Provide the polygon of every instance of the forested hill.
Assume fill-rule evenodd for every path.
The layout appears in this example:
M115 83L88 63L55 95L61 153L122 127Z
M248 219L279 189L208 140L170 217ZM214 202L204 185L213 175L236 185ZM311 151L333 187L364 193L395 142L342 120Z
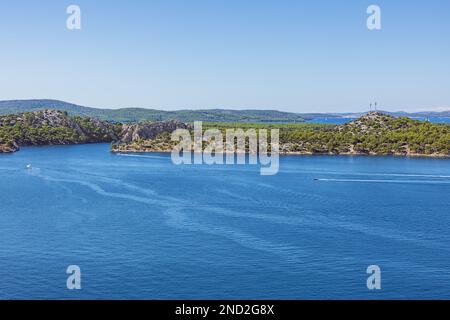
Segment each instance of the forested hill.
M10 100L8 101L0 101L0 115L5 115L49 109L64 111L68 112L69 115L96 118L102 120L121 122L155 121L176 120L184 122L202 121L207 122L246 122L269 123L297 123L305 121L304 116L294 113L284 112L273 110L227 110L223 109L191 110L165 111L152 109L138 108L105 109L85 107L57 100Z
M80 144L86 143L109 142L117 140L122 128L122 125L85 117L69 116L66 112L53 110L42 110L40 111L24 113L16 115L0 116L0 153L17 151L20 146Z
M285 153L302 154L333 154L376 155L431 156L450 156L450 125L414 120L407 117L395 117L377 112L371 112L349 123L338 126L310 127L296 128L291 126L281 130L280 139L281 151Z
M154 109L137 108L106 109L87 107L78 105L57 100L41 99L35 99L33 100L16 100L0 101L0 115L5 115L36 111L48 109L64 111L73 116L81 116L95 118L101 120L120 122L156 121L175 120L186 122L200 121L207 122L218 122L263 123L300 123L306 120L314 120L340 118L359 118L366 113L300 113L284 112L273 110L238 110L216 109L166 111ZM398 117L425 118L450 118L450 111L434 112L418 112L414 113L398 112L382 112Z

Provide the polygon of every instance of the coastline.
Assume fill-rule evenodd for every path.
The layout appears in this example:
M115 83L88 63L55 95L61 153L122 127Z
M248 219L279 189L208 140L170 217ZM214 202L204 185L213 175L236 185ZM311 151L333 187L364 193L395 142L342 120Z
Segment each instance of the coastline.
M382 154L372 153L359 153L355 152L339 153L301 152L279 152L280 156L336 156L360 156L377 157L390 156L394 157L415 158L425 158L446 159L450 159L450 154L423 154L411 153L407 154L397 153L386 153ZM114 154L136 154L141 153L141 154L164 153L171 153L173 150L140 150L136 149L128 150L124 150L112 149L110 152ZM228 154L231 152L225 152L224 150L223 154ZM238 154L238 152L234 152L234 154ZM249 154L247 151L245 154Z
M450 159L450 126L417 121L406 118L397 118L378 112L370 112L354 121L341 126L313 128L300 126L283 127L276 130L281 137L275 142L278 146L279 155L288 156L315 155L423 157ZM13 153L20 150L22 146L68 145L94 143L111 143L110 151L114 153L169 153L177 147L170 134L176 130L193 130L191 125L174 120L155 122L143 122L127 124L121 123L111 123L91 118L83 118L71 117L66 113L56 110L44 110L36 112L0 117L0 153ZM237 138L235 131L237 124L215 124L222 137L231 130L233 138ZM247 153L256 149L249 150L250 142L247 147L237 150L235 141L234 151L232 142L228 151L225 147L224 153ZM268 130L266 125L255 124L247 126L248 130ZM187 144L191 144L191 150L195 150L192 140Z
M279 153L280 156L356 156L381 157L386 156L412 158L423 158L446 159L450 159L450 154L429 154L407 153L372 153L352 152L338 153L328 152L330 153L322 152L284 151ZM10 155L20 151L22 147L32 148L33 147L58 146L72 146L90 144L103 144L106 142L92 142L90 143L71 143L59 144L37 145L27 145L14 148L0 149L0 155L5 154ZM124 149L111 148L110 153L117 154L135 154L142 153L140 154L165 153L171 153L173 150L165 149L130 149L122 150ZM240 154L240 152L231 152L223 151L224 154L234 153L235 154ZM249 154L249 152L245 152L245 154Z

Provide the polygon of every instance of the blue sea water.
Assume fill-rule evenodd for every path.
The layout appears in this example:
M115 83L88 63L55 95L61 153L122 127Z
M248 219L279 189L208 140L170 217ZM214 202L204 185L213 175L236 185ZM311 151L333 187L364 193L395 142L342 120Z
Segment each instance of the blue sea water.
M427 120L433 123L450 123L450 118L434 117L430 117L432 118L415 118L416 120L427 121Z
M310 123L327 124L331 124L340 125L356 120L355 118L314 118L316 119L307 120L306 123Z
M357 299L450 298L450 160L423 158L321 156L287 156L281 158L279 175L260 176L258 166L234 166L174 166L168 154L113 155L106 144L90 145L24 148L18 153L0 156L0 299L34 298L69 299L93 298L101 299ZM79 265L82 273L82 290L69 291L66 287L66 270L69 265ZM382 272L382 290L370 292L366 286L368 265L378 265Z
M341 125L355 120L355 118L316 118L311 120L305 121L308 123L331 124ZM418 118L414 118L414 120L427 121L429 121L433 123L450 123L450 118L434 117L429 118L423 117L416 117Z

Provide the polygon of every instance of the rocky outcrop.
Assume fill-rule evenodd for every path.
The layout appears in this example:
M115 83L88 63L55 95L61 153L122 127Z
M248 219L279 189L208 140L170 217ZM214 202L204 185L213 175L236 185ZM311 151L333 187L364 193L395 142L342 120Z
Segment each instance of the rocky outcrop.
M6 116L0 116L0 153L13 152L18 150L20 146L45 145L57 145L106 142L114 142L122 146L128 146L137 141L153 141L162 133L170 133L178 129L189 129L189 126L181 122L174 120L158 122L144 122L133 124L112 123L91 118L81 117L71 117L65 112L54 110L43 110L39 111ZM167 146L161 146L162 149Z
M118 133L115 127L112 123L91 118L73 117L69 117L65 112L54 110L44 110L36 112L20 117L25 120L26 124L35 127L67 128L72 129L77 136L96 142L98 140L102 140L101 142L115 141L119 139Z
M121 125L111 123L89 118L75 117L70 117L65 112L53 110L42 110L40 111L32 112L15 115L0 116L0 152L13 152L18 150L20 146L71 144L106 142L118 141L121 129Z
M7 143L0 143L0 153L10 153L15 152L19 150L19 146L14 142L11 142Z
M343 125L337 126L336 130L340 132L345 131L349 131L365 133L373 133L378 131L393 129L391 125L392 121L396 119L395 117L379 112L370 112L355 120Z
M186 129L191 130L192 126L186 124L176 120L168 120L170 121L152 122L142 122L135 124L124 124L120 136L120 140L112 145L111 152L167 152L173 150L173 143L170 138L171 133L178 129Z
M155 139L158 135L164 132L172 132L178 129L189 129L190 127L186 124L176 120L168 120L170 121L154 122L141 122L141 123L126 125L128 124L123 125L121 134L120 143L129 143L134 142L140 140L151 140Z

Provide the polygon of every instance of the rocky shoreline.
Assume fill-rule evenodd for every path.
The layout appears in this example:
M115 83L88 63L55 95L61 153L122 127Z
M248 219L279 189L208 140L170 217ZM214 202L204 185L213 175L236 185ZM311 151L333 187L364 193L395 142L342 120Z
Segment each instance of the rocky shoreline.
M10 142L12 143L0 144L0 153L11 153L19 151L20 148L19 147L15 142Z
M351 153L339 153L299 152L279 152L279 155L284 156L310 156L314 155L333 156L365 156L376 157L387 156L400 157L423 158L441 158L443 159L450 158L450 154L423 154L411 153L407 154L401 153L388 153L384 154L370 153L359 153L355 152ZM128 154L151 153L171 153L173 149L146 149L138 148L134 149L129 147L130 148L122 148L112 147L111 150L112 153L121 154ZM231 153L231 152L225 152L224 150L223 154ZM238 152L233 152L235 155ZM249 154L247 151L245 154Z

